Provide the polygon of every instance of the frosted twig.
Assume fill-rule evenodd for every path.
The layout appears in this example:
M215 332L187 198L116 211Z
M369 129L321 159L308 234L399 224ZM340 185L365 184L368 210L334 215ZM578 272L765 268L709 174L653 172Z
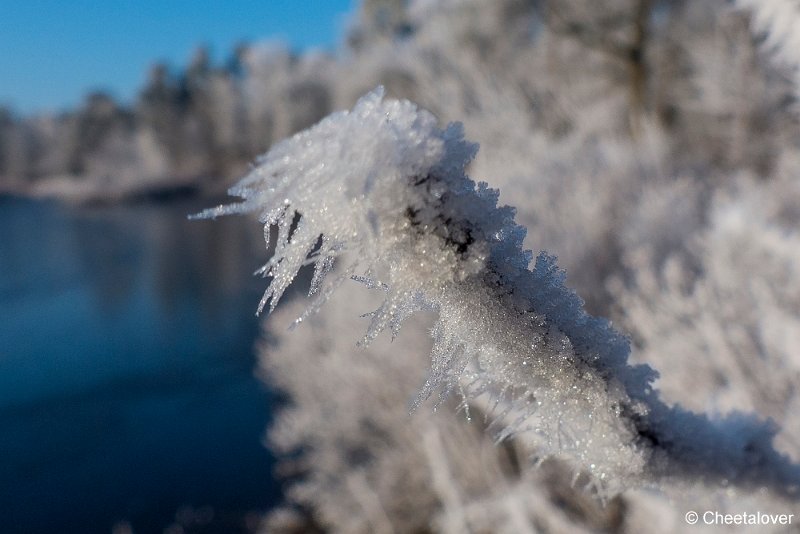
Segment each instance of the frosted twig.
M514 222L514 208L497 206L498 192L481 183L476 184L464 173L478 146L465 140L458 123L439 130L435 117L407 101L385 100L380 88L363 97L351 111L335 113L313 127L274 146L255 169L230 191L244 200L239 204L207 210L205 216L256 210L266 224L279 225L275 255L268 265L272 279L261 305L275 305L323 236L323 250L316 257L315 289L322 281L334 259L347 261L341 274L322 289L323 297L357 270L370 274L359 281L380 280L385 300L373 314L362 343L368 343L384 329L396 334L403 320L420 309L437 311L430 373L416 405L437 391L441 397L456 388L469 400L493 394L493 426L501 438L524 430L539 455L558 455L590 473L609 492L670 477L751 486L767 486L783 494L798 495L800 468L771 446L777 429L753 416L737 413L717 419L664 404L651 384L658 374L648 366L629 364L629 342L605 320L587 315L580 298L564 285L565 276L551 255L540 253L536 258L522 247L525 230Z

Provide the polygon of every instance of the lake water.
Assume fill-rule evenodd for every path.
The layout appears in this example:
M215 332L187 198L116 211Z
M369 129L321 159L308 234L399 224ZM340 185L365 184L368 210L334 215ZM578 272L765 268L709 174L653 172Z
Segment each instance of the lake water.
M0 532L106 532L124 520L137 532L158 532L176 520L207 524L208 531L237 532L247 511L264 511L279 498L279 489L271 477L272 460L262 440L269 421L270 395L254 374L254 347L259 335L259 320L253 315L266 281L251 276L265 257L259 224L247 218L230 217L212 221L187 221L185 216L210 204L186 201L147 205L83 209L0 196Z

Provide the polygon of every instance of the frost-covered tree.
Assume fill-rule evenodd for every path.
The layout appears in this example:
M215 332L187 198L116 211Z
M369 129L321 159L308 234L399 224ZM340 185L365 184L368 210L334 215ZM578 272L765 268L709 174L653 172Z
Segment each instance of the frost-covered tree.
M800 5L792 0L737 0L737 4L748 11L751 15L753 23L753 29L764 36L766 41L765 46L772 51L779 61L785 64L792 72L796 89L800 87Z
M462 120L469 136L485 147L474 166L488 168L506 195L506 185L528 175L529 161L509 154L549 152L555 138L576 145L620 137L648 145L653 131L663 134L667 166L684 168L706 167L709 174L747 166L766 173L779 145L794 126L787 99L791 91L777 70L758 57L745 11L723 0L666 2L655 0L616 0L602 4L582 1L472 0L446 1L364 2L352 30L353 39L334 55L277 53L271 62L262 45L241 46L227 65L216 66L201 48L184 70L158 64L134 106L114 105L134 118L130 138L156 138L168 162L167 177L182 181L191 180L209 191L238 175L251 159L271 143L308 126L335 108L352 107L357 97L381 83L391 96L412 99L446 120ZM81 110L50 119L59 127L55 136L20 120L32 150L29 164L14 167L14 183L25 184L68 174L91 185L103 180L85 172L80 155L61 165L60 154L67 151L103 152L102 148L85 143L92 124ZM774 6L791 3L764 2L757 28L778 28L769 35L793 35L786 24L766 26L768 20L789 21ZM5 135L3 152L20 153L10 145L19 136Z

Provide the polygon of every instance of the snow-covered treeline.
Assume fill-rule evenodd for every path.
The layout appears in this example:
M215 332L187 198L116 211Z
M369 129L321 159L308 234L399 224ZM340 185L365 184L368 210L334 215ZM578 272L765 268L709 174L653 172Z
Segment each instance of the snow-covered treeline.
M205 50L199 49L184 68L155 64L134 103L122 105L103 93L90 94L78 109L34 117L18 117L9 109L0 110L0 189L58 194L79 190L95 196L123 196L155 185L184 184L218 191L246 171L248 164L274 142L307 127L335 109L351 108L357 98L381 83L391 96L409 98L444 120L464 120L470 137L484 145L491 138L506 175L529 173L503 151L530 150L555 138L584 138L594 130L644 139L652 135L654 123L664 135L663 148L675 168L706 166L718 171L742 166L768 172L776 147L793 127L795 118L785 113L792 71L782 72L764 62L749 26L749 16L721 0L705 2L638 0L616 0L610 3L503 0L496 2L448 1L443 2L370 0L362 3L340 50L335 55L319 52L297 54L273 42L239 46L222 64L214 64ZM478 136L470 131L472 121L491 116ZM780 14L757 18L757 32L770 20L788 20ZM489 157L484 149L477 164Z

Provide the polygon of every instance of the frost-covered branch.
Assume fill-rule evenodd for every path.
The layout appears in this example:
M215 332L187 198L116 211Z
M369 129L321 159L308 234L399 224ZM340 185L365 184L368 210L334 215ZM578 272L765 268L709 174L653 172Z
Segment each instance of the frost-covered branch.
M453 390L489 409L500 439L515 435L536 447L538 455L556 455L589 472L609 491L669 477L752 486L769 486L777 492L796 495L800 481L800 468L772 447L775 427L743 413L714 419L663 403L651 384L658 374L648 366L628 364L629 342L607 322L584 313L582 300L564 285L564 274L546 252L534 257L521 247L526 230L515 223L513 208L497 206L498 192L470 179L464 172L478 148L466 140L458 123L439 130L434 116L406 101L384 100L381 88L363 97L352 111L335 113L313 127L276 145L230 193L243 199L241 203L207 210L203 216L258 211L268 242L270 226L279 227L274 257L259 271L272 279L259 308L274 308L303 265L315 265L310 293L318 296L298 322L317 310L342 283L352 278L384 293L383 303L369 315L372 321L361 343L367 344L385 329L396 335L405 319L418 310L436 311L430 373L414 405L437 393L443 398ZM325 281L336 259L344 263L336 275Z

